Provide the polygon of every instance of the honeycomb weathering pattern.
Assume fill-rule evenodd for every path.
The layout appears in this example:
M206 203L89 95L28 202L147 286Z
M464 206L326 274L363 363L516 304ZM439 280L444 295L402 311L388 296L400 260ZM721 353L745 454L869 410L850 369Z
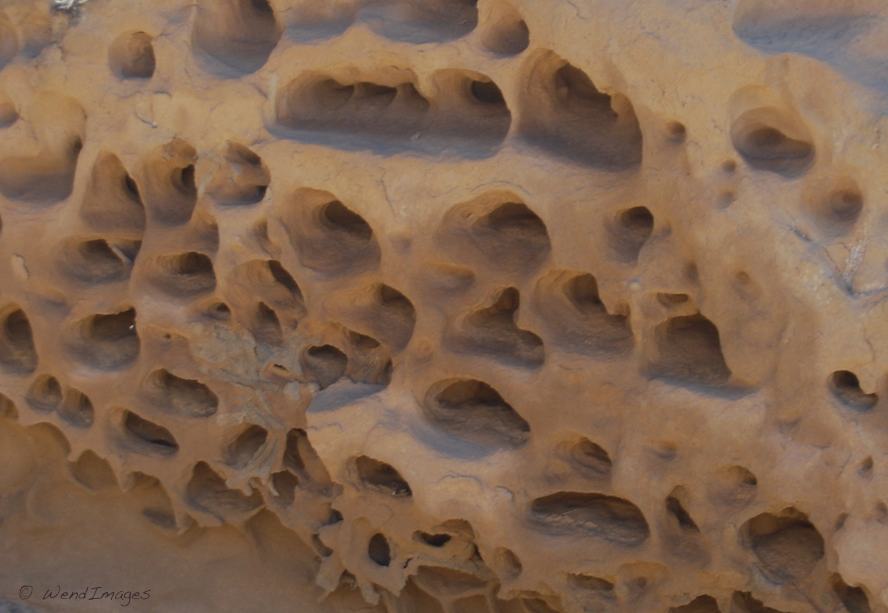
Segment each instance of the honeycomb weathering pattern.
M888 172L888 15L881 0L573 0L161 0L149 4L94 0L68 12L52 12L47 2L0 1L0 426L0 610L47 606L19 601L19 586L106 584L154 591L136 610L291 610L450 613L888 611L888 488L885 390L888 355Z

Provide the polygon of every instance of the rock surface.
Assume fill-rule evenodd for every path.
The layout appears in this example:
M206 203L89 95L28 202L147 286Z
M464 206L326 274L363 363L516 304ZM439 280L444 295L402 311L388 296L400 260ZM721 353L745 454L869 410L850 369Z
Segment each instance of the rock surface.
M123 597L62 602L52 589L130 591L131 609L150 611L374 611L438 613L888 611L888 388L888 10L881 0L164 0L147 3L93 0L60 12L39 1L3 0L0 4L0 349L0 610L117 610Z

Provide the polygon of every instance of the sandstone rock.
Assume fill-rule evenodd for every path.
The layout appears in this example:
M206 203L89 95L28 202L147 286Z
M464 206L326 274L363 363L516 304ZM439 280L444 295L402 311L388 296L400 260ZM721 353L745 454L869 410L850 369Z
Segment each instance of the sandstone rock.
M0 325L0 609L128 607L144 611L642 612L888 611L888 493L886 409L888 230L888 10L880 0L637 0L159 0L150 4L110 0L60 4L10 0L0 3ZM109 590L101 602L52 595Z

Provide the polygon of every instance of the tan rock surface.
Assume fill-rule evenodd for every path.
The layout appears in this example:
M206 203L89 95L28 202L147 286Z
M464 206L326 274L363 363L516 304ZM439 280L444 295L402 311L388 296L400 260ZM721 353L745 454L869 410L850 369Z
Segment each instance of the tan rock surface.
M74 11L52 11L44 1L0 0L0 392L0 611L118 610L122 601L43 598L46 589L152 590L128 606L143 611L389 611L426 613L888 611L888 493L886 407L888 252L888 7L880 0L381 0L91 0Z

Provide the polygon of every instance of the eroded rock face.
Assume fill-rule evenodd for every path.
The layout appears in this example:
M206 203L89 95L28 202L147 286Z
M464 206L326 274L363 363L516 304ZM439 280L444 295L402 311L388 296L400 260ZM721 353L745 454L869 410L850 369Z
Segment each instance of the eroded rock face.
M23 562L0 594L10 599L42 564L24 553L32 525L50 526L60 538L95 525L84 509L104 509L110 518L97 533L133 544L106 560L110 543L66 556L109 576L136 559L158 583L152 606L175 609L177 594L190 590L189 610L284 610L296 600L307 609L465 612L714 611L888 611L888 487L885 420L888 158L888 12L877 0L686 1L442 0L161 0L150 5L106 0L63 14L24 0L0 4L0 390L4 394L1 532ZM232 584L285 577L299 587L207 595L194 568L235 558L256 562L220 564ZM152 575L165 550L176 552L182 572Z

